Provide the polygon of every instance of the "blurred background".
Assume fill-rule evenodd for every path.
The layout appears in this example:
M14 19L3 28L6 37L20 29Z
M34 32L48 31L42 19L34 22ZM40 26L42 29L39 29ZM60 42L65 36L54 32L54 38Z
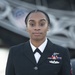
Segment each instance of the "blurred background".
M8 58L9 50L10 47L18 44L21 43L25 42L29 40L29 36L26 30L25 22L24 21L26 16L28 12L34 9L39 9L44 11L48 14L50 18L51 24L50 30L48 31L47 36L53 43L60 45L69 49L70 54L71 58L70 57L71 61L73 75L75 75L75 0L0 0L0 75L5 75L5 71L7 59Z

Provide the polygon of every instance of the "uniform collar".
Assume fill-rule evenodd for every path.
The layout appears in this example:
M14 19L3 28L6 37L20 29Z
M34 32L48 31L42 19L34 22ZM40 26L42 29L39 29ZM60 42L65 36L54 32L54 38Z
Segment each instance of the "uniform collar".
M43 52L46 46L48 41L46 37L45 41L37 48L42 52ZM36 48L31 42L30 40L30 45L31 47L33 52L34 52Z

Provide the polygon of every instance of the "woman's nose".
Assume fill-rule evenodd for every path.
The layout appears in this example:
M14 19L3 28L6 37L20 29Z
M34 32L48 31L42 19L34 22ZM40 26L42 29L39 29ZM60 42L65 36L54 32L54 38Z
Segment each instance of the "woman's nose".
M35 29L36 30L40 30L40 26L35 26L34 30Z

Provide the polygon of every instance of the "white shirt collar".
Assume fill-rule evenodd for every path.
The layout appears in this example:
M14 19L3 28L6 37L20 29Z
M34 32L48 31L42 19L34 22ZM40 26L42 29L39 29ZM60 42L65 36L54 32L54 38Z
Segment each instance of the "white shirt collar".
M42 52L43 52L47 44L47 40L48 41L46 37L45 41L37 48ZM30 40L30 44L33 51L34 52L36 48L31 42Z

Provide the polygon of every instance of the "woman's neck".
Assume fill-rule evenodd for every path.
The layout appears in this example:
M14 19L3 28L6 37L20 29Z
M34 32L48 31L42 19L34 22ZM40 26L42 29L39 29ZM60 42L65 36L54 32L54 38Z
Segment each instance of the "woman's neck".
M30 39L31 43L36 47L39 47L45 40L46 39L40 40L34 40Z

